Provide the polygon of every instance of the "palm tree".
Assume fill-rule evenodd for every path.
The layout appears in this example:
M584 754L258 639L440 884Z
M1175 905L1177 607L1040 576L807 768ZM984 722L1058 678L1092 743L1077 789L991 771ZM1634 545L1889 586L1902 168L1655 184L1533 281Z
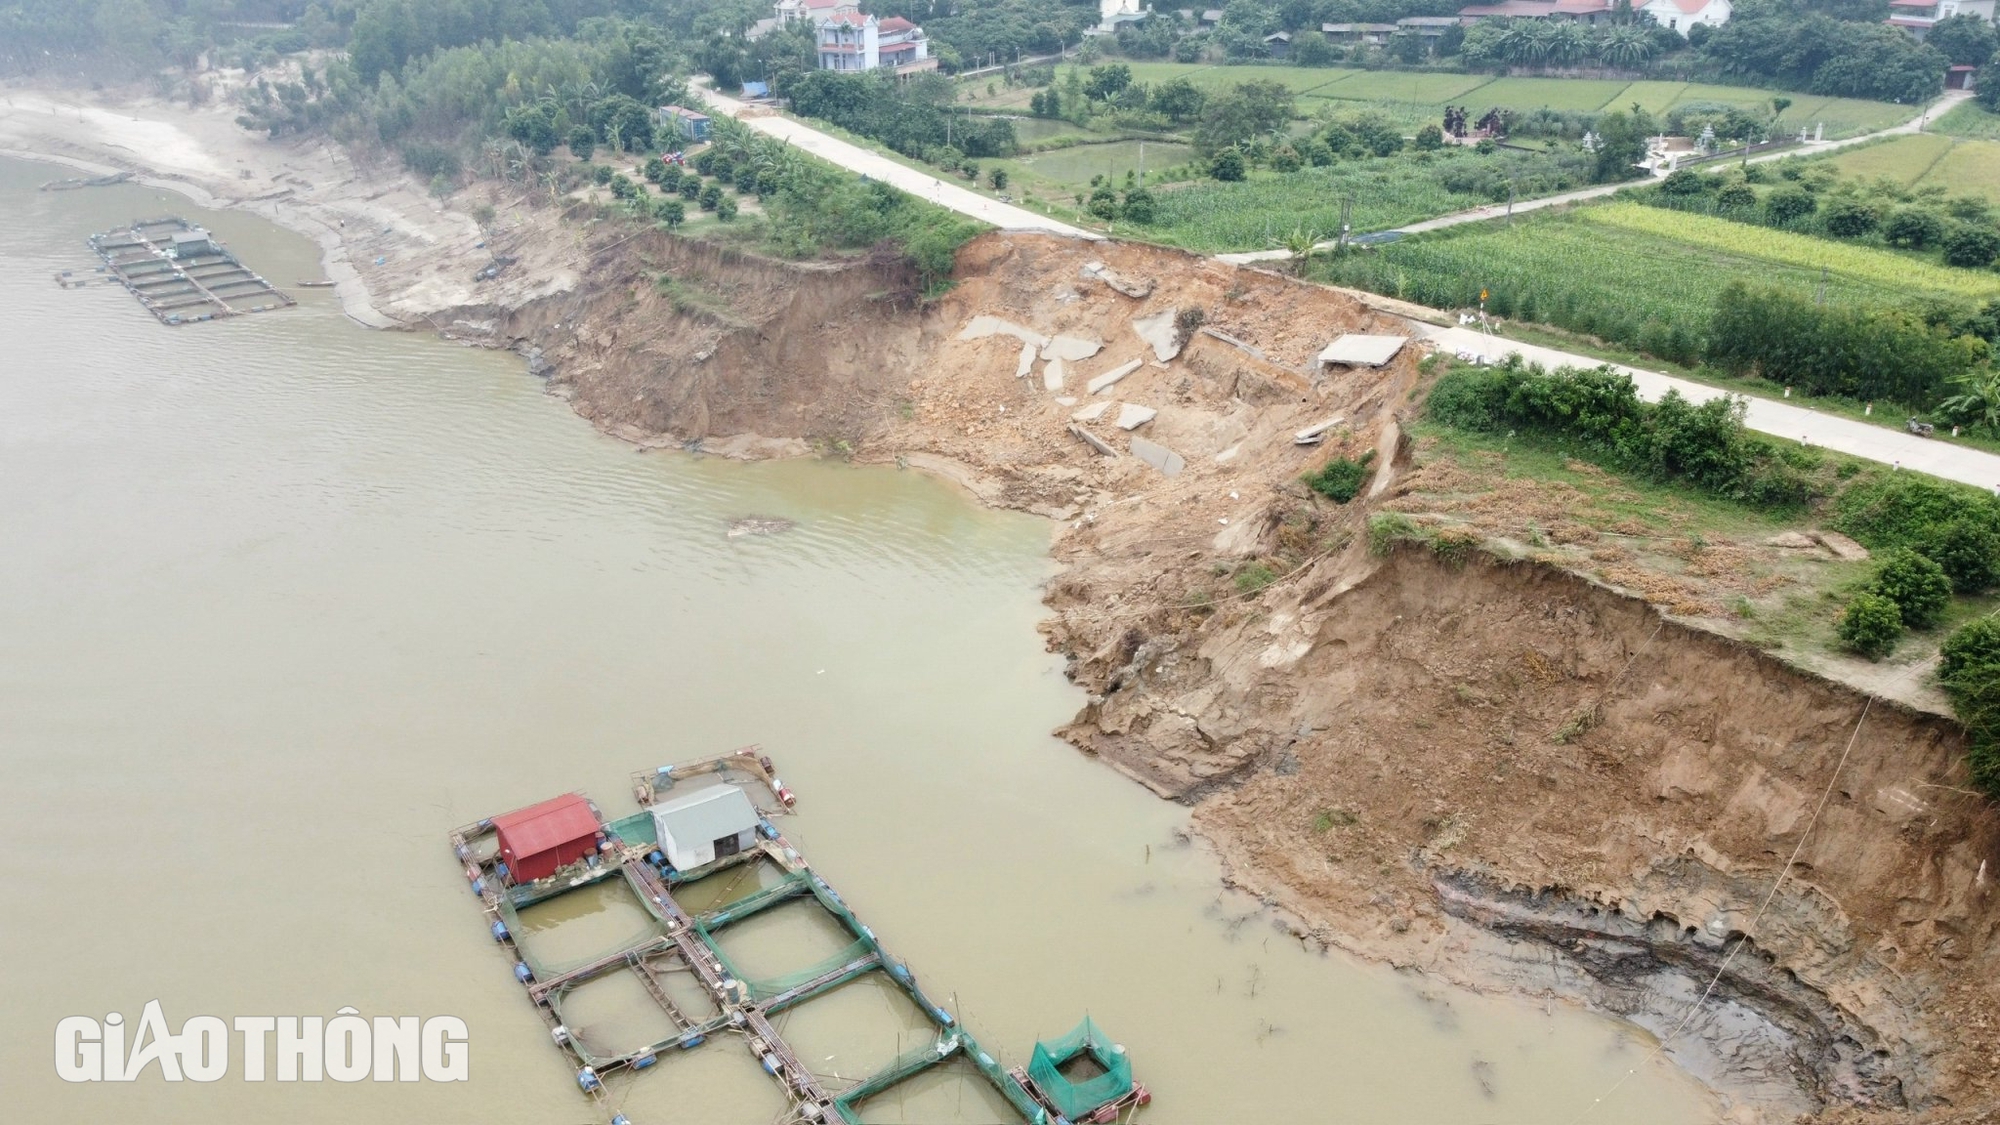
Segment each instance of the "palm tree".
M1638 27L1627 25L1612 28L1605 34L1598 48L1598 56L1607 65L1623 69L1635 68L1643 64L1653 56L1655 48L1652 38Z
M1501 33L1497 41L1501 56L1512 65L1529 65L1540 60L1539 45L1534 27L1525 20L1513 20Z
M1551 64L1569 66L1578 63L1588 54L1591 45L1589 35L1580 24L1573 21L1563 21L1552 25L1546 36L1546 57Z
M1321 237L1319 232L1303 226L1299 226L1279 240L1283 248L1289 252L1292 269L1295 273L1303 274L1317 250Z
M1941 413L1958 418L1966 424L1986 427L1990 431L2000 434L2000 370L1990 369L1969 371L1951 381L1962 392L1941 402L1937 409Z

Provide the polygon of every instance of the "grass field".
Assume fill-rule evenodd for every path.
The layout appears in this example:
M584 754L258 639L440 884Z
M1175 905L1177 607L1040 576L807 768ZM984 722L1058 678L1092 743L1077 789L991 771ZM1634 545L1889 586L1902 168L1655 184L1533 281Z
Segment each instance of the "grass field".
M1135 81L1156 84L1182 77L1210 91L1249 81L1278 81L1295 92L1302 112L1309 114L1331 105L1333 112L1364 108L1381 111L1410 128L1440 119L1445 104L1464 104L1478 114L1497 105L1522 112L1542 108L1580 112L1628 108L1635 101L1655 116L1695 103L1722 104L1768 117L1772 96L1791 96L1794 102L1783 115L1787 127L1823 125L1830 140L1880 129L1909 120L1916 108L1892 104L1777 92L1755 88L1659 81L1624 82L1620 80L1495 77L1434 71L1376 71L1341 68L1129 62ZM997 88L996 96L986 96L984 80L975 80L971 87L977 104L1014 107L1026 105L1029 90ZM1968 128L1984 128L1987 124L1967 115ZM1994 135L2000 135L2000 123L1992 123Z
M1845 175L1871 180L1884 177L1907 188L1921 179L1953 145L1952 138L1927 134L1917 134L1860 147L1828 157L1824 160Z
M1593 112L1607 108L1624 109L1627 105L1622 93L1631 85L1626 82L1582 79L1538 78L1510 78L1497 79L1476 91L1474 100L1482 104L1502 105L1521 110L1548 108L1560 111Z
M1206 252L1266 249L1300 227L1329 238L1339 229L1342 197L1351 193L1355 199L1350 221L1355 231L1380 230L1426 217L1489 203L1482 197L1446 190L1422 168L1400 161L1345 162L1324 168L1308 168L1287 176L1262 176L1236 184L1204 180L1156 189L1159 220L1145 230L1145 238Z
M1983 299L2000 293L2000 278L1983 271L1956 270L1904 255L1696 215L1619 202L1553 215L1544 213L1509 224L1479 224L1388 244L1376 250L1325 261L1314 269L1317 277L1443 308L1470 307L1484 287L1496 312L1654 350L1669 330L1699 337L1717 293L1731 280L1745 279L1809 296L1823 288L1828 301L1896 305L1921 296Z
M1872 180L1882 176L1908 188L1941 186L1948 195L1981 195L2000 205L2000 140L1968 139L1936 134L1916 134L1827 157L1825 161L1844 174Z
M1931 124L1930 128L1937 132L1954 136L1977 139L2000 140L2000 116L1984 109L1974 102L1964 101Z

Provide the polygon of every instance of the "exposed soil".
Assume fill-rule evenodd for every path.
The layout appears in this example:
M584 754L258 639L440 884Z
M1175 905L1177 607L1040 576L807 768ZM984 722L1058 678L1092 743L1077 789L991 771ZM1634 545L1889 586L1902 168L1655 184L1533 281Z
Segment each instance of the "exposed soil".
M1991 805L1964 790L1961 735L1949 720L1859 694L1660 612L1699 615L1748 570L1727 548L1661 586L1627 558L1508 560L1502 528L1480 528L1475 502L1451 511L1467 528L1378 555L1368 542L1371 505L1415 508L1400 417L1422 381L1413 349L1379 370L1318 372L1313 356L1340 331L1398 332L1397 322L1338 292L1169 250L990 234L962 252L955 289L927 305L893 259L798 267L627 229L577 234L523 203L513 227L525 265L503 284L465 282L487 251L446 212L426 261L366 277L381 304L462 338L515 349L597 426L626 438L735 455L835 454L924 468L957 478L983 499L1060 519L1045 633L1090 701L1061 734L1167 797L1191 803L1239 882L1288 908L1301 936L1459 982L1589 1003L1668 1033L1721 969L1716 990L1673 1037L1668 1055L1715 1086L1737 1120L1945 1122L2000 1118L1996 919L1986 868L2000 842ZM301 224L369 200L328 154L323 182L264 202ZM1376 452L1373 482L1347 506L1315 496L1298 479L1331 458ZM1023 377L1023 335L1077 351L1055 390L1040 349ZM1081 423L1071 416L1103 399L1158 411L1133 434L1117 428L1120 405ZM1185 464L1171 477L1134 455L1134 436L1170 450ZM1517 496L1555 530L1570 503L1554 494ZM431 203L399 180L384 190L412 224ZM1152 317L1185 346L1165 359L1133 324ZM56 137L0 111L0 144ZM245 142L269 161L307 160L311 148ZM1341 416L1320 446L1294 445L1294 431ZM1136 359L1138 365L1102 397L1084 385ZM1773 882L1809 827L1797 865L1774 897ZM100 161L106 150L69 141L71 158ZM967 338L976 317L1001 318L1000 330Z

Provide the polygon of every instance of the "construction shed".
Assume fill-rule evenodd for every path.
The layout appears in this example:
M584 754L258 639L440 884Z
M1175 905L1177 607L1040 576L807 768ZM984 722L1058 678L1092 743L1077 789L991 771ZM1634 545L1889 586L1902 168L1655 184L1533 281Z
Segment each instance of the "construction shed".
M761 816L744 792L733 784L719 784L652 806L658 844L675 870L687 872L753 847Z
M569 794L492 818L498 840L500 859L506 863L513 883L524 883L548 877L561 868L597 851L602 827L596 812L587 799L577 794Z

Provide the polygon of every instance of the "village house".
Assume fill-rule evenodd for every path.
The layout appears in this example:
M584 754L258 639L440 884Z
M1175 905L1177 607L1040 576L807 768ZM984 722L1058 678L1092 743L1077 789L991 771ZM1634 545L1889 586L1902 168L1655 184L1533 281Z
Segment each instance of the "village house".
M1991 23L1996 21L1996 0L1890 0L1890 15L1887 20L1890 25L1902 28L1921 41L1938 20L1957 15L1974 15Z
M1484 18L1569 20L1589 25L1611 22L1614 14L1612 0L1500 0L1495 3L1468 6L1460 10L1460 16L1468 22ZM1685 35L1696 24L1720 25L1727 21L1731 13L1731 0L1643 0L1632 5L1633 12L1649 14L1658 25Z
M903 17L878 18L863 13L850 2L844 4L823 21L817 20L817 51L820 69L841 72L863 72L888 67L899 75L935 70L939 64L929 53L929 44L922 29Z
M658 114L659 122L665 132L671 136L688 143L701 143L708 139L710 132L710 119L707 115L676 105L659 107Z
M1385 43L1396 30L1396 26L1392 24L1366 23L1323 23L1320 30L1330 41L1348 43L1356 42L1377 45Z
M1289 32L1280 31L1264 37L1263 41L1268 57L1275 59L1285 59L1289 57L1291 46L1291 36Z

